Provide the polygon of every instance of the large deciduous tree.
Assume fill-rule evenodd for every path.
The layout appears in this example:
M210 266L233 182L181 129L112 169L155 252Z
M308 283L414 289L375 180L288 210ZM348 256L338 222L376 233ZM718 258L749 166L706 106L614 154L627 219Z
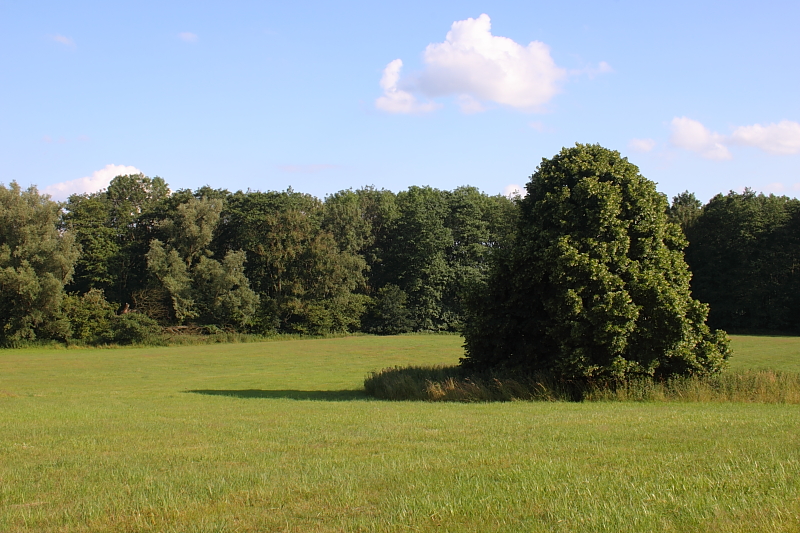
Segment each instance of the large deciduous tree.
M229 248L245 250L247 260L246 274L260 298L261 303L255 328L263 332L279 331L315 334L355 330L359 327L367 298L357 291L364 286L364 259L352 250L360 245L359 223L350 228L341 213L355 215L354 207L346 198L338 213L330 213L330 230L323 227L324 211L322 203L314 197L289 190L285 192L238 192L229 198L219 233L219 242ZM332 230L344 237L338 244Z
M71 195L66 205L65 227L75 234L78 242L82 247L82 253L77 263L74 279L67 290L84 293L92 289L104 290L105 297L118 306L135 301L134 295L146 287L148 274L145 257L151 240L155 237L156 223L163 218L163 214L158 212L170 197L170 190L162 178L156 177L152 178L139 174L118 176L112 179L107 189L96 193Z
M50 200L49 196L40 194L34 186L23 191L16 182L12 182L8 188L0 184L0 343L7 343L16 341L54 338L61 339L68 338L70 331L69 324L61 311L65 285L71 278L78 251L72 233L59 230L60 205Z
M245 254L240 250L227 250L221 262L214 259L210 246L224 206L224 201L221 196L211 197L189 195L185 201L178 204L158 226L166 241L152 240L146 257L149 270L169 296L174 317L179 322L196 318L204 323L241 328L250 325L253 321L259 299L257 294L250 288L250 284L244 272Z
M386 282L395 284L407 294L408 300L407 305L416 330L431 331L451 329L453 318L441 304L447 287L452 282L452 269L447 260L447 251L453 245L452 232L445 225L448 210L447 193L434 188L413 186L398 194L396 201L398 214L391 227L384 257L385 264L384 273Z
M550 374L563 379L619 379L635 375L660 376L715 373L724 367L729 354L725 332L711 332L705 323L709 308L690 296L690 274L682 253L686 243L678 225L667 221L667 199L620 154L596 145L576 145L541 163L527 186L527 196L521 200L520 220L514 245L500 254L481 296L473 301L465 329L466 349L465 366L479 369L498 368Z

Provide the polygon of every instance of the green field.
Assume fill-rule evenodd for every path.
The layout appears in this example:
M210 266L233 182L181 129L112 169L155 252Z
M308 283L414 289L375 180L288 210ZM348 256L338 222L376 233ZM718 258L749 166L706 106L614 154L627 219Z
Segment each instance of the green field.
M0 350L0 531L799 531L800 527L800 410L797 405L716 403L512 403L478 404L386 402L367 399L360 389L367 372L394 365L455 364L460 354L460 337L444 335L415 335L396 337L363 337L165 348ZM800 371L800 338L734 337L732 367Z

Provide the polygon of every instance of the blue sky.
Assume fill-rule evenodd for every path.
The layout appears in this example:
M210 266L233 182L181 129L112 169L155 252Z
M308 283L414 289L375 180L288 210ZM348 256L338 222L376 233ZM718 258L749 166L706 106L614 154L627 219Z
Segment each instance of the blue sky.
M56 197L104 186L115 173L139 171L164 178L173 189L210 185L230 189L282 190L289 187L321 197L338 190L369 185L398 191L414 184L446 189L471 184L493 195L525 183L541 160L576 142L595 143L621 151L670 197L688 188L704 201L717 193L744 188L800 196L800 2L779 2L474 2L215 2L0 1L0 183L34 184Z

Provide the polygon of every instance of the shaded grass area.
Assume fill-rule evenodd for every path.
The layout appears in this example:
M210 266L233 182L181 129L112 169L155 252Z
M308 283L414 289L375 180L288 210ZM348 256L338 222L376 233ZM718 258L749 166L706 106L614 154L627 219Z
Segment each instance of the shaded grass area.
M800 403L800 337L746 336L733 336L734 359L730 369L720 375L708 377L683 377L661 380L643 377L620 382L568 382L555 380L548 376L528 376L465 372L456 365L426 365L384 368L367 376L363 385L368 395L385 400L451 401L466 402L505 401L664 401Z
M116 350L0 350L0 474L0 532L99 531L236 532L246 531L797 531L800 527L800 413L795 405L731 403L539 402L479 403L385 402L366 399L360 391L365 373L387 366L453 365L461 354L459 338L440 335L308 340L251 344Z
M731 371L712 377L679 377L661 381L650 378L635 378L620 382L566 382L554 380L546 376L510 376L465 373L457 366L409 366L390 368L371 373L365 380L364 386L367 394L379 399L394 400L450 401L465 402L510 401L678 401L705 402L750 402L800 404L800 373L765 370Z
M258 389L236 390L202 390L191 390L186 392L216 396L229 396L239 398L260 398L304 400L331 401L347 401L363 399L367 396L364 390L339 390L333 391L325 390L321 391L299 390L262 390Z

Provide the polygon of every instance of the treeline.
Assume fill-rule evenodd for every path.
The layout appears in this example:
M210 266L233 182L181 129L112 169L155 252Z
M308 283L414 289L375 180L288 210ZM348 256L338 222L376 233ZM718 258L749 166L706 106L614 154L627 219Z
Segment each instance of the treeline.
M280 192L230 191L206 187L172 192L162 179L136 175L116 177L105 191L73 196L60 205L34 189L0 185L0 343L7 345L41 338L94 344L137 342L158 334L163 326L200 325L207 331L225 330L266 335L278 333L321 334L360 331L383 334L417 331L460 331L469 295L485 281L494 250L515 244L519 202L500 196L489 196L469 186L448 191L416 186L397 193L369 188L341 191L322 199L290 190ZM693 297L710 304L709 326L735 332L800 333L800 200L748 191L716 196L704 206L688 191L674 198L668 213L683 229L689 242L685 257L691 269Z
M299 192L234 192L206 187L172 192L162 179L135 175L116 177L103 192L71 196L65 204L54 203L33 188L24 191L15 183L0 189L0 288L3 344L36 339L58 339L90 343L133 342L154 334L160 327L191 324L223 330L265 334L284 333L317 334L358 331L387 334L416 331L458 331L464 312L464 301L472 286L484 280L491 250L510 238L518 211L514 201L502 196L489 196L470 186L448 191L416 186L398 193L370 188L340 191L321 200Z
M785 333L800 334L800 200L783 196L757 194L750 189L740 193L719 194L704 205L687 191L674 198L670 210L673 219L682 226L689 242L685 255L693 275L691 284L694 297L710 305L709 326L733 332L752 333Z

